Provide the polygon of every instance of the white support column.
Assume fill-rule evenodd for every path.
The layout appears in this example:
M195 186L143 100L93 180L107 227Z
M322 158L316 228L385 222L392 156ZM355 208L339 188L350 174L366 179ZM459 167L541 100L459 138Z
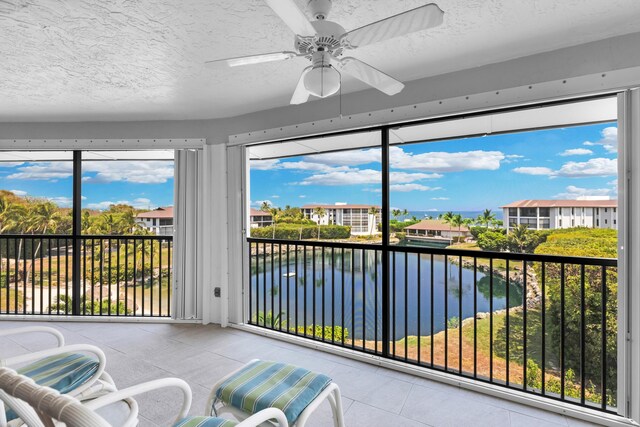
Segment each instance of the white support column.
M619 329L618 340L619 344L618 359L618 405L620 414L640 423L640 290L638 286L640 282L640 90L635 89L619 94L619 120L618 124L619 156L619 175L620 193L618 210L619 218L619 258L618 321Z
M228 301L229 297L228 280L228 244L227 235L228 229L227 206L227 165L226 146L222 144L205 146L205 157L207 165L205 173L205 180L207 184L205 203L206 209L203 234L206 234L207 248L203 257L205 276L203 291L204 310L203 323L218 323L225 328L228 323ZM219 297L215 295L217 288L221 292Z
M228 205L227 203L229 260L228 266L229 270L228 291L229 300L228 309L228 322L238 324L244 322L243 306L248 302L243 299L244 293L244 272L248 270L247 248L245 241L247 234L245 227L249 224L249 203L245 202L246 196L249 192L248 181L246 177L246 162L244 146L227 147L227 160L228 170L227 177Z

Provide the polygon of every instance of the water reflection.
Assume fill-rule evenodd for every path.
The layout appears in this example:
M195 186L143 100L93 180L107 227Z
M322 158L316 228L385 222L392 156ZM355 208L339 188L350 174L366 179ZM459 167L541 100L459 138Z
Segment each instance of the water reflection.
M354 339L382 339L382 257L380 251L357 249L327 249L289 251L288 261L286 254L275 253L272 262L271 255L251 257L251 313L280 313L290 326L317 325L346 327ZM491 279L482 267L476 271L464 265L460 268L458 257L435 256L391 252L390 257L390 302L391 338L396 340L408 335L430 335L432 328L431 322L433 309L433 333L441 332L450 319L470 318L477 312L488 312L490 308ZM497 268L493 278L493 310L504 309L506 302L506 282ZM509 305L516 306L522 304L522 291L519 284L510 282ZM474 308L474 275L477 283Z

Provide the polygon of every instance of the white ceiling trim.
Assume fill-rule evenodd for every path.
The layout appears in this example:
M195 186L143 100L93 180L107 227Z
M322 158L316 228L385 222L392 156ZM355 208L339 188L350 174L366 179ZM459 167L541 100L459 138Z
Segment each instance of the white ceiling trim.
M626 89L637 87L640 67L633 67L624 69L523 86L428 102L415 104L334 118L232 135L229 135L228 146L258 144L336 132L371 128L375 126L399 124L416 120L447 117L452 115L479 112L511 107L528 105L548 101L578 98L601 93L612 93Z
M206 138L172 138L170 139L0 139L0 145L2 151L23 150L46 150L55 151L64 150L120 150L124 151L129 150L150 150L173 149L199 149L206 145Z

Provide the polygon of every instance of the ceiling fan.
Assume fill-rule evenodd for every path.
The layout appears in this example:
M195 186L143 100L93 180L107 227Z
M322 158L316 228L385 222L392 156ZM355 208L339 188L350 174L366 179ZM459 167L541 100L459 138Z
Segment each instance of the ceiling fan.
M346 73L388 95L394 95L403 90L404 84L379 70L353 57L343 57L345 51L418 31L435 27L442 23L444 13L436 4L432 3L401 13L347 32L339 23L326 20L332 5L332 0L308 0L307 6L315 20L310 22L293 0L264 0L295 34L294 51L277 52L209 61L205 63L208 67L218 67L222 65L233 67L285 60L298 57L306 57L312 64L303 70L291 100L291 104L300 104L307 101L310 94L322 98L330 96L339 90L341 83L341 72Z

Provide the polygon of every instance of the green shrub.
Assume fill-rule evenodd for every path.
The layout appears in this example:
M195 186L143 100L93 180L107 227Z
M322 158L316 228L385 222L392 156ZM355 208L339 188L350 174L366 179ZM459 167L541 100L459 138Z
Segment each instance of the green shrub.
M102 301L98 300L92 301L81 302L81 309L84 309L84 315L99 314L120 314L124 315L129 314L133 314L133 310L125 308L125 302L121 301L115 302L108 299L103 299ZM57 302L53 304L49 307L51 312L58 311L68 313L72 312L73 301L71 297L72 296L62 295L57 298Z
M333 339L335 341L342 341L347 339L349 335L348 333L348 329L340 326L325 326L324 328L320 325L308 325L306 329L302 326L298 326L297 331L299 334L303 334L307 336L312 336L319 339L329 340ZM292 327L291 331L296 331L296 329Z
M559 342L564 334L565 341L565 363L567 370L567 382L580 371L581 323L581 312L579 308L582 300L582 292L581 267L577 265L565 265L564 272L557 263L547 263L545 272L547 318L555 321L547 321L547 331L550 342ZM611 258L617 256L617 230L603 229L574 228L572 229L554 230L547 235L546 242L540 244L535 250L536 254ZM603 362L601 358L601 325L602 269L596 266L586 266L584 270L585 276L585 287L584 298L587 309L585 313L585 367L587 387L592 395L596 395L592 383L599 384ZM606 318L606 359L604 363L606 367L607 404L615 404L617 381L617 286L618 278L616 268L606 268L607 295ZM565 329L561 330L559 319L563 312L565 317ZM533 265L537 275L541 278L541 268L538 262ZM560 281L563 275L565 279L563 288ZM564 308L562 303L564 287ZM594 397L590 397L592 401L597 401ZM567 392L570 397L574 395ZM566 309L570 307L577 309Z
M504 251L507 247L507 237L502 233L498 231L493 230L489 230L479 235L477 241L478 245L482 250L489 251Z
M315 224L277 224L275 228L275 238L287 240L314 239L318 239L318 226ZM351 230L349 226L330 225L320 225L320 239L348 239L351 234ZM265 227L251 229L251 237L260 238L273 238L274 234L273 226Z

